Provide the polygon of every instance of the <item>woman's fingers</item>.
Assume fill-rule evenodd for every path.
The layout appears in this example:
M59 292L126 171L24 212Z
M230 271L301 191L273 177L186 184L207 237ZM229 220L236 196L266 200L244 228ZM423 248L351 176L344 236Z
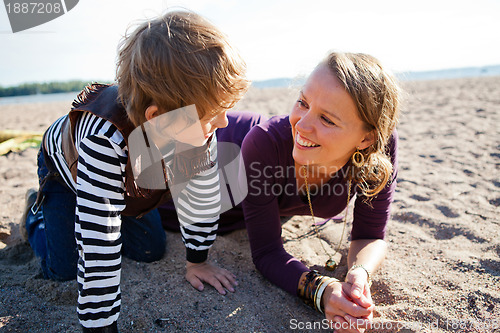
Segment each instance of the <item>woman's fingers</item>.
M351 300L357 304L367 309L373 310L372 309L374 308L374 304L371 298L371 296L369 290L369 286L366 284L356 283L354 284L353 284L350 291L348 295L350 299Z
M354 302L366 308L373 306L373 301L371 300L371 296L366 297L370 294L370 288L367 281L367 272L363 269L359 268L354 270L350 272L346 278L346 281L352 285L349 291L348 290L348 295L352 298Z
M358 279L355 279L353 284L352 285L351 290L351 294L353 298L359 299L363 295L364 287L364 283Z
M351 285L347 283L337 283L339 282L330 284L325 291L324 300L324 306L327 319L333 318L335 315L344 317L345 313L357 318L364 317L368 318L373 313L373 306L367 308L355 302L349 297Z
M374 306L373 302L369 302L367 298L362 294L360 298L355 298L352 294L352 285L349 283L342 283L342 290L344 297L345 301L347 302L345 306L351 308L355 309L355 313L348 311L344 311L347 313L355 317L363 317L367 316L373 312Z
M345 320L350 323L351 326L354 327L359 330L364 329L369 329L371 326L371 322L369 319L365 318L356 318L347 314L344 317Z
M332 328L336 331L334 332L343 333L361 333L365 331L365 326L361 322L358 326L357 319L347 315L345 317L337 316L336 315L333 319L334 323Z
M372 315L373 308L371 307L366 308L363 306L349 300L345 298L343 298L339 300L339 309L340 309L347 314L348 314L354 317L368 317L371 313Z

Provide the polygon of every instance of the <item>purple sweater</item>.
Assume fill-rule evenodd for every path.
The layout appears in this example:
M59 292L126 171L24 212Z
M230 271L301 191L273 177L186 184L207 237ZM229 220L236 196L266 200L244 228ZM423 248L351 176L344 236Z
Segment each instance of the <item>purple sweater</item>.
M293 139L288 116L275 116L268 121L252 128L243 141L242 150L247 176L249 194L243 202L243 210L254 263L259 271L272 282L295 296L301 274L310 269L285 251L282 241L280 216L301 215L310 215L307 201L299 196L295 178L294 161L292 157ZM390 216L390 207L396 187L397 167L397 134L395 130L389 143L389 153L395 170L388 185L371 201L371 207L363 201L363 196L358 195L355 202L353 226L350 239L384 239L387 222ZM316 195L311 196L315 216L326 218L336 216L345 209L347 198L347 182L343 176L348 169L345 165Z

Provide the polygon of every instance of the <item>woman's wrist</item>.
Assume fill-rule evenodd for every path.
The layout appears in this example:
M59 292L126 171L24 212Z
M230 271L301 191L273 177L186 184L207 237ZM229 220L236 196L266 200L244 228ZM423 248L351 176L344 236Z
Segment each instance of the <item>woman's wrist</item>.
M323 283L319 288L317 293L315 302L316 308L319 312L323 314L324 312L324 307L325 301L324 303L323 297L329 285L335 282L339 282L340 284L340 281L334 278L328 278L323 281Z
M323 295L326 289L331 283L335 282L339 282L337 279L326 276L320 275L317 271L313 270L308 273L300 279L298 288L297 293L300 298L304 301L304 303L312 307L321 313L324 313L323 299Z
M371 272L362 264L356 264L352 266L351 267L348 271L345 281L348 282L349 275L355 270L364 270L364 271L366 274L366 279L369 287L371 287L372 283Z

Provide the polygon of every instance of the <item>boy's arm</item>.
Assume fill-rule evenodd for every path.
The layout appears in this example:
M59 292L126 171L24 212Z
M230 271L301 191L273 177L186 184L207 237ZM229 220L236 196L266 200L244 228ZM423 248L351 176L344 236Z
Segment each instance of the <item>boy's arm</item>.
M221 294L225 294L224 288L234 292L233 286L237 284L234 275L228 271L206 262L209 249L215 240L218 227L219 214L221 209L221 203L220 182L217 163L211 168L197 175L189 181L187 185L180 193L177 198L174 198L183 241L186 247L186 279L198 290L203 290L203 282L207 282L216 288ZM217 143L214 139L211 144L211 154L215 159L217 155L216 149Z
M219 178L216 165L213 168L195 176L174 200L179 221L183 241L186 247L186 258L188 262L195 263L204 263L207 259L209 250L215 240L218 227L218 223L220 207L220 193Z

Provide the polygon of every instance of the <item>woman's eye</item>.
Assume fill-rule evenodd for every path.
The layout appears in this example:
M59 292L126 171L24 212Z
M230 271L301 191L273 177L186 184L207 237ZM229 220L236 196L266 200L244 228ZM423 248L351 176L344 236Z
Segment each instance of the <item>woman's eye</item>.
M335 125L335 123L330 120L325 116L322 116L321 119L326 123L330 125Z
M306 108L308 107L304 100L300 99L296 101L298 102L296 103L298 103L300 107Z

